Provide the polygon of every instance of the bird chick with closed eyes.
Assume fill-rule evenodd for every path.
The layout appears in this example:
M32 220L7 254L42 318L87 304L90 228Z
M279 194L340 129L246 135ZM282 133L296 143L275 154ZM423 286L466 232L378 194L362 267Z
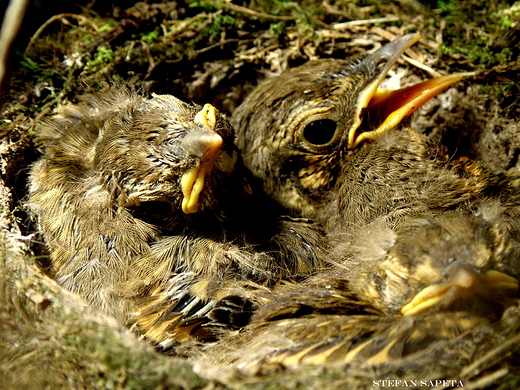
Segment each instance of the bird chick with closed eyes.
M212 338L221 327L245 324L255 303L254 292L268 289L282 279L296 279L320 268L324 243L320 227L311 221L280 216L276 205L252 186L235 145L233 130L226 119L211 105L200 106L186 103L170 95L154 95L148 99L119 86L109 92L85 97L81 104L63 106L61 113L39 126L37 141L44 154L33 166L30 175L29 206L34 215L50 256L50 271L61 285L85 298L87 302L117 318L120 322L133 324L148 338L166 348L188 339L198 332L201 338ZM215 332L208 330L216 323Z
M354 292L384 312L414 314L434 308L447 308L460 299L491 297L498 301L517 292L520 267L518 263L520 184L518 176L488 171L482 164L465 159L451 160L440 146L430 144L424 136L398 123L425 102L460 79L462 75L443 76L397 90L382 90L379 86L391 67L403 52L420 39L420 34L406 34L358 61L326 59L311 61L259 84L233 114L232 123L237 132L237 143L243 154L245 164L262 183L265 190L293 215L312 218L323 224L339 260L339 270L322 275L324 283L332 278L349 278ZM483 209L495 211L486 214Z

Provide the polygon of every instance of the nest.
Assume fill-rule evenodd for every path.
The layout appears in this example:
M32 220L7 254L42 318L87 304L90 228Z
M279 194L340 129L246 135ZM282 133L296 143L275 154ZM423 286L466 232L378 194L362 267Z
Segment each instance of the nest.
M12 56L4 90L0 134L0 367L6 388L155 388L160 389L225 388L311 388L424 387L476 389L490 387L516 388L520 382L518 366L520 312L517 306L509 308L496 331L477 329L448 345L439 345L414 364L396 364L374 367L361 364L344 367L301 367L296 372L273 366L246 378L231 370L225 375L213 373L210 367L194 366L190 361L163 355L106 316L84 304L80 298L63 289L46 274L43 248L23 207L28 166L39 156L32 142L35 122L50 114L59 106L76 100L78 94L108 89L112 83L122 81L140 90L173 95L200 103L210 103L229 115L259 80L315 58L351 58L372 50L407 32L420 31L424 38L402 57L391 81L404 84L433 76L466 71L474 74L424 106L412 119L412 126L448 148L450 155L475 157L496 170L518 171L520 151L519 39L518 6L497 2L484 6L476 2L443 2L438 10L413 0L393 2L311 2L206 0L190 1L138 2L128 9L116 4L109 11L101 4L70 10L38 21L41 10L30 8L26 14L27 23L17 43L18 53ZM439 350L453 358L432 365ZM27 24L41 26L32 32Z

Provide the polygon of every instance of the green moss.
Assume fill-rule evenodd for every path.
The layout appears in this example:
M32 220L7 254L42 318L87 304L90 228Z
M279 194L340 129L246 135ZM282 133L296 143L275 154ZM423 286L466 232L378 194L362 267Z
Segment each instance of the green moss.
M497 2L496 11L491 12L484 6L479 7L473 2L437 1L436 6L440 12L440 16L446 21L446 28L443 34L443 43L438 47L442 53L453 56L460 56L474 67L481 68L488 68L505 63L512 60L513 53L510 48L499 46L497 38L505 35L512 26L512 21L519 16L520 9L516 11L517 6L508 7L506 2ZM470 14L470 10L472 15L471 25L464 15Z
M512 26L514 22L507 17L503 17L505 18L500 18L500 23L502 27L508 28Z
M217 15L211 24L206 27L202 29L201 33L204 35L218 36L228 27L234 27L236 24L234 17L222 13Z
M440 44L439 49L442 53L450 55L463 55L471 63L476 66L482 66L487 68L508 62L510 61L513 54L510 48L504 48L488 47L482 40L476 39L467 45L460 39L456 38L451 45L447 44Z
M61 337L62 347L59 352L63 354L64 360L79 363L83 378L89 379L96 383L95 388L120 388L140 390L145 389L168 388L174 389L183 388L182 384L189 384L189 388L200 388L205 386L208 381L197 376L189 363L156 353L150 348L131 348L116 333L95 323L86 323L81 327L70 328L68 334ZM70 317L64 317L64 321L70 322Z
M279 3L280 10L284 10L286 12L290 12L290 14L294 19L299 31L311 38L315 36L315 32L319 25L318 19L322 17L323 13L323 9L320 5L320 3L312 2L302 2L274 1L273 4Z
M506 80L501 83L487 84L481 86L480 91L483 94L492 96L498 100L498 101L502 102L512 95L515 87L515 82ZM512 104L509 110L515 109L518 104L517 100L514 98Z
M151 44L157 41L159 37L160 33L161 32L157 29L154 30L149 32L142 33L140 37L140 40L148 44Z
M440 0L436 2L436 9L440 10L442 15L450 19L460 14L459 9L460 11L460 6L456 2L450 1L444 1Z
M21 54L21 59L19 62L20 65L27 70L28 70L35 73L40 72L41 69L39 64L33 60L28 56Z
M323 14L323 7L318 3L310 1L299 2L283 0L276 0L272 1L262 0L255 2L252 6L247 8L258 14L252 15L233 10L221 5L219 1L210 1L198 0L196 1L188 1L189 7L194 8L200 8L207 12L211 13L220 12L216 17L212 24L204 29L202 33L213 36L218 36L227 28L236 28L239 24L239 20L248 19L250 28L258 27L263 28L262 23L268 22L267 29L270 34L277 35L283 34L286 26L297 26L299 31L310 37L315 36L315 31L319 24L318 19L322 18ZM292 18L292 20L280 21L271 19L270 16ZM258 15L266 15L265 17Z
M109 21L104 24L98 29L98 33L102 33L110 30L115 27L116 21L113 19L109 19Z
M285 21L281 21L276 23L271 23L270 27L269 28L269 33L273 35L278 35L276 36L283 34L284 31L286 26L286 22Z
M213 12L218 9L213 3L214 2L203 0L188 0L187 2L189 7L192 8L201 8L207 11L212 12Z
M501 379L500 383L496 389L497 390L502 390L519 389L520 387L520 375L517 373L510 373L505 376L505 377Z
M103 45L97 46L96 52L91 60L88 61L85 67L85 71L90 72L95 72L97 71L106 65L111 63L114 58L114 52L109 46Z

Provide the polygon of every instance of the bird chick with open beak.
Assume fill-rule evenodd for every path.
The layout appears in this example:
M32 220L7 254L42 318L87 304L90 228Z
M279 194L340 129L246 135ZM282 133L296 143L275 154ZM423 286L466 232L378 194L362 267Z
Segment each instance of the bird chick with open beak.
M262 183L267 193L294 215L312 218L323 224L337 256L338 270L322 276L321 284L336 278L350 279L353 292L385 312L412 314L435 308L448 309L458 298L483 297L497 299L517 294L520 268L518 262L519 225L517 221L520 196L518 176L490 172L480 164L466 159L450 160L439 146L430 144L426 137L399 123L431 98L461 79L463 75L444 76L396 90L381 90L379 85L404 51L420 39L420 34L406 34L358 61L326 59L311 61L265 81L255 88L233 115L232 123L237 132L237 143L242 152L245 164ZM492 217L482 215L481 208L489 208L491 203L495 211ZM421 291L432 285L438 286L419 295Z
M116 317L120 322L133 324L149 339L167 348L200 332L201 338L212 338L219 329L246 323L255 304L254 292L267 290L282 279L297 279L320 268L324 240L320 227L311 221L280 216L278 208L261 191L252 187L234 142L233 130L226 119L211 105L200 106L186 103L170 95L154 95L149 99L120 87L103 94L87 96L81 104L64 106L60 113L39 126L37 141L44 154L33 166L30 174L29 207L35 216L50 256L50 271L61 285L85 298L88 303Z

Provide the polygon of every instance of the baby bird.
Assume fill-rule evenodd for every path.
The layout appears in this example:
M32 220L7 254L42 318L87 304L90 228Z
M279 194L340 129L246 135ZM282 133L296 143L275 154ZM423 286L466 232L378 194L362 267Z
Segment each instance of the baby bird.
M232 123L237 132L237 143L243 154L245 164L263 184L264 189L293 215L315 219L324 226L338 258L338 270L330 274L323 274L321 283L332 283L330 278L344 278L351 281L351 288L359 296L384 312L414 314L433 308L449 308L455 301L472 296L498 299L517 293L519 271L518 256L519 232L518 215L520 203L519 177L491 172L480 164L466 159L450 160L441 147L429 144L425 137L398 123L429 99L462 78L460 74L441 77L397 90L383 90L378 87L400 55L420 38L420 34L407 34L360 60L352 61L325 59L310 62L284 72L279 76L265 81L256 87L233 115ZM413 299L421 290L435 286Z
M345 285L326 285L322 278L321 283L285 286L269 295L269 300L256 310L251 322L237 334L225 337L220 342L206 347L204 355L200 356L198 362L204 369L216 372L230 366L235 367L244 375L253 375L264 369L280 367L292 368L304 365L331 367L349 364L353 367L373 367L393 364L402 367L428 367L433 363L437 364L444 359L458 360L453 349L446 346L456 346L462 336L477 328L489 329L489 322L483 317L465 312L427 312L412 316L388 316L374 308L370 303L355 298L355 294ZM460 348L457 353L467 360L467 352Z
M234 142L233 130L226 119L211 105L200 106L186 103L170 95L153 95L150 100L118 86L107 93L85 97L82 103L63 107L61 113L40 126L37 141L44 154L33 166L30 174L29 207L34 214L50 255L50 270L59 283L82 296L90 304L117 318L120 322L132 324L149 339L165 348L189 339L198 332L201 339L214 337L220 327L245 324L255 303L254 291L265 291L282 279L296 279L320 269L325 243L321 228L311 221L280 216L277 206L251 185ZM214 333L210 325L219 323Z

